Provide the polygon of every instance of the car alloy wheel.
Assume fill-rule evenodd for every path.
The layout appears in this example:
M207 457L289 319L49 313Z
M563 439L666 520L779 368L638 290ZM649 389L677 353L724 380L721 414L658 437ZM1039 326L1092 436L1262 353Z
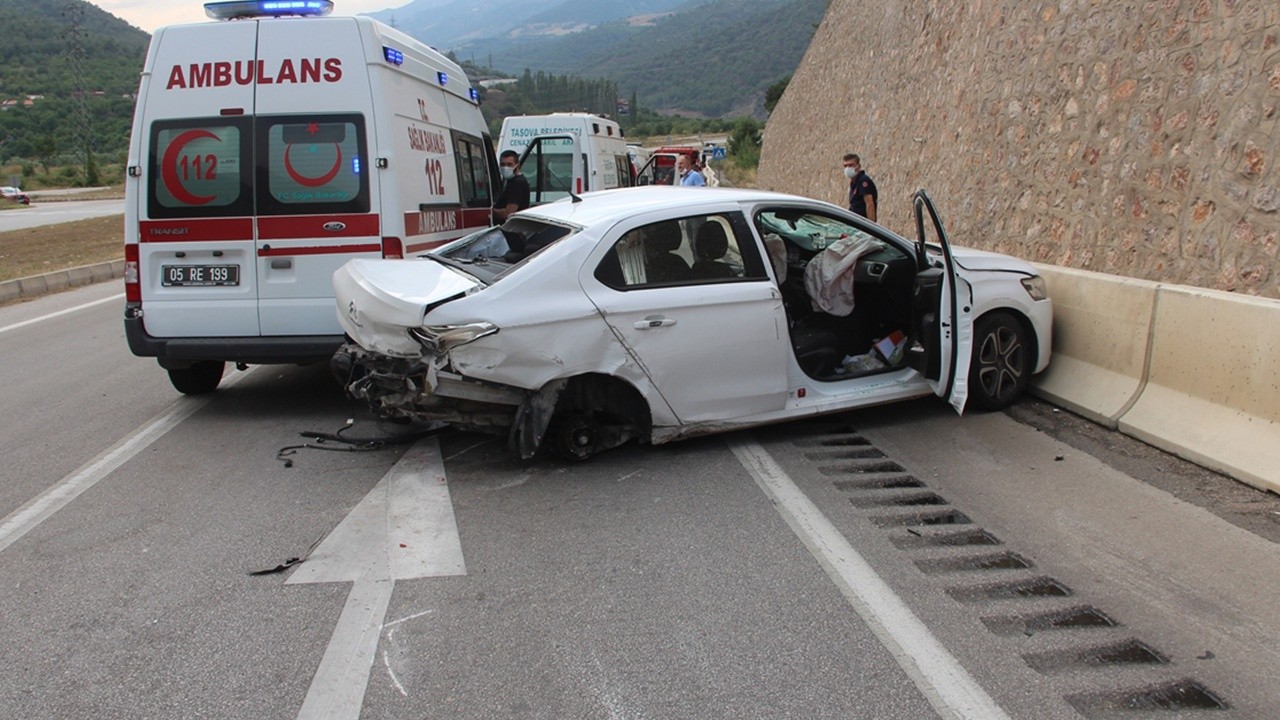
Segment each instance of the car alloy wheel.
M1023 325L1007 312L996 312L981 318L975 326L974 352L970 376L970 399L982 410L997 410L1009 406L1021 393L1027 384L1030 372L1028 346Z

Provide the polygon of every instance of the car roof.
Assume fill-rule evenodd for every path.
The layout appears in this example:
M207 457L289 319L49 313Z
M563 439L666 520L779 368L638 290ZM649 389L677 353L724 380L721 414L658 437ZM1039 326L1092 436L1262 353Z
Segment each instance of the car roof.
M751 189L663 186L623 188L585 193L579 196L581 201L575 202L567 198L519 212L516 216L543 219L585 227L602 223L610 224L632 216L658 210L693 210L708 205L767 201L784 202L798 202L839 209L824 202L798 196Z

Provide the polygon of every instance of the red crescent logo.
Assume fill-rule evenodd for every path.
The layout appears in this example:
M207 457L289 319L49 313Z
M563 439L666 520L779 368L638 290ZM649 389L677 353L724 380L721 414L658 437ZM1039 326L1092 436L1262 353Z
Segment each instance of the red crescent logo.
M187 205L203 205L214 199L216 195L200 196L194 195L185 188L178 176L178 158L186 145L195 140L205 138L220 140L217 136L207 130L199 129L193 129L180 134L167 148L162 159L161 168L163 182L166 188L174 197L178 201Z
M306 177L299 174L292 165L290 160L291 144L286 147L284 158L286 172L298 184L308 187L320 187L328 183L336 176L340 169L342 161L342 153L340 147L334 143L336 154L334 165L325 175L317 177Z

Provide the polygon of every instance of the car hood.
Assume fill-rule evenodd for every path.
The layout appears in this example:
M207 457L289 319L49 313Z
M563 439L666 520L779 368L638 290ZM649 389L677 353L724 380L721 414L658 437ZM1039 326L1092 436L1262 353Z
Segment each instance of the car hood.
M334 272L333 280L338 320L347 334L365 349L395 356L414 357L421 355L421 348L404 330L422 325L425 312L430 305L464 295L480 286L479 281L430 259L403 260L353 259Z
M957 263L962 267L969 270L990 271L1010 271L1034 275L1038 274L1034 267L1026 262L1004 254L962 247L952 246L952 253Z

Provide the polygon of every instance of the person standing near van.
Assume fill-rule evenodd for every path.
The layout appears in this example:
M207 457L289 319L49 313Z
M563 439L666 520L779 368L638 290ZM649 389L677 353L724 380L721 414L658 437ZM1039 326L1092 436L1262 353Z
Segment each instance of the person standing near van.
M504 183L501 191L494 200L492 213L495 224L501 224L511 215L530 206L530 187L526 178L520 173L519 156L514 150L508 150L501 153L499 161L499 167Z
M874 182L861 166L859 154L850 153L843 156L843 173L849 180L848 200L850 210L873 221L877 220L877 206L878 192Z
M679 178L679 185L684 186L706 186L705 179L702 174L692 168L692 163L689 156L685 154L678 154L675 167Z

